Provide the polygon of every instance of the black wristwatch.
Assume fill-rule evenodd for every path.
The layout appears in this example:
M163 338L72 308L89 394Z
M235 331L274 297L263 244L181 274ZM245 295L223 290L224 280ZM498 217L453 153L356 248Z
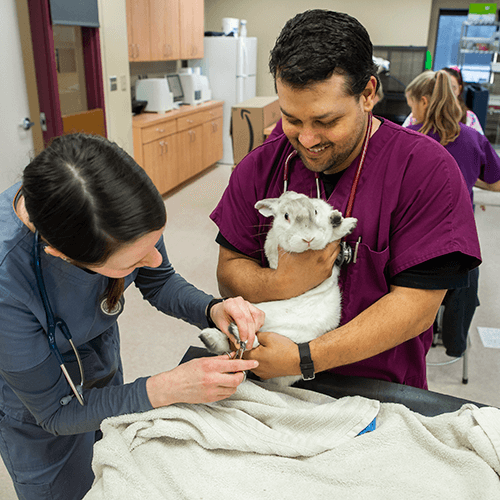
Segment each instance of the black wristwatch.
M214 305L224 301L224 299L220 298L213 298L209 303L207 306L206 311L206 316L208 324L210 328L217 328L211 317L211 310Z
M314 364L312 360L309 344L308 342L298 344L299 353L300 357L300 367L302 375L303 380L307 381L315 378Z

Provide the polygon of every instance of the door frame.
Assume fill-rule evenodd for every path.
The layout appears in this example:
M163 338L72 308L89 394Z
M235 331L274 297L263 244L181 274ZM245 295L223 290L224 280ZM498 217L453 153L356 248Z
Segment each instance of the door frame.
M30 20L35 21L30 23L40 112L45 113L46 121L46 128L43 132L43 138L46 146L53 137L64 135L59 96L54 44L52 22L50 12L50 0L27 0ZM104 126L106 131L105 108L99 32L99 28L82 27L82 36L86 86L88 106L89 110L97 108L103 109L104 115Z
M36 75L33 50L32 38L30 28L30 21L27 0L16 0L16 7L22 52L23 63L25 78L29 109L29 115L30 119L34 124L31 129L32 133L34 152L35 156L39 154L44 148L44 143L40 121L40 111L38 94L36 80Z

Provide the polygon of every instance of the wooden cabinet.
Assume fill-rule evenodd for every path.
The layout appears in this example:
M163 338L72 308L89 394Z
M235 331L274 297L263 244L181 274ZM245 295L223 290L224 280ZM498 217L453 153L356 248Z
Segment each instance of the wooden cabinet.
M179 0L149 0L150 6L151 60L155 61L162 60L175 60L180 59L180 34L179 11Z
M177 133L154 141L143 145L144 164L148 166L147 172L161 194L167 192L174 188L181 182L177 167L179 150Z
M204 52L204 0L180 0L180 59L198 59L203 58Z
M204 143L203 156L203 164L205 168L211 165L221 159L223 155L223 149L222 128L223 124L222 111L222 107L208 111L206 116L210 119L203 124L203 139Z
M222 129L223 101L211 101L195 106L184 106L179 109L162 114L146 113L133 117L134 157L138 164L142 166L151 178L161 194L165 194L201 172L218 161L222 158Z
M129 46L129 61L153 61L187 59L198 59L203 57L204 17L204 0L126 0L127 16L127 27Z
M127 0L126 5L128 42L129 56L129 61L147 61L151 60L150 37L150 6L148 1L140 0Z
M179 133L179 139L180 149L182 152L182 158L179 159L178 167L180 182L187 180L202 171L204 167L202 163L203 153L203 128L201 125L189 129Z

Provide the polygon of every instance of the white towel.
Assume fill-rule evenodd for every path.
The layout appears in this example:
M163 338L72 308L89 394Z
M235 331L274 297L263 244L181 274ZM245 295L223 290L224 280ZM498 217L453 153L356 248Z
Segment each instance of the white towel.
M175 405L145 413L117 417L103 421L104 438L96 444L93 464L96 480L84 500L241 499L247 500L308 499L441 499L500 498L500 410L465 405L460 411L431 418L421 416L397 404L384 404L357 396L336 400L314 392L292 388L274 392L249 381L242 384L234 396L218 403L194 405ZM378 425L375 431L357 436L376 416Z

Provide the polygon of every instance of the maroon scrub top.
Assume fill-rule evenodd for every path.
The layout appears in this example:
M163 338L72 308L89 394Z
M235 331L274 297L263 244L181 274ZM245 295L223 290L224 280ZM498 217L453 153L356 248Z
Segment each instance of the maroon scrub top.
M471 201L473 201L473 188L478 178L489 184L492 184L500 180L500 158L491 145L487 138L476 130L459 122L460 130L460 135L453 141L444 146L447 151L454 157L463 175L470 195ZM440 136L435 132L430 132L426 135L440 143ZM421 124L408 126L411 130L418 130L421 128Z
M428 137L385 120L369 141L366 159L356 193L352 215L358 219L357 227L345 240L353 247L361 237L357 260L342 269L340 280L342 295L342 315L341 324L345 324L389 292L391 278L401 272L425 261L453 252L460 252L470 257L470 269L480 264L480 248L470 198L461 172L452 156L439 144ZM283 176L284 163L293 149L286 136L282 135L267 141L247 155L238 165L231 176L229 184L211 217L226 240L244 254L260 261L262 266L268 266L263 250L266 235L272 221L259 213L253 206L260 199L280 196L284 190ZM380 379L427 389L425 357L432 343L432 327L420 335L394 348L368 359L330 370L336 373ZM305 167L299 157L295 156L290 162L288 190L317 197L315 175ZM344 214L359 161L359 156L345 171L327 202Z

